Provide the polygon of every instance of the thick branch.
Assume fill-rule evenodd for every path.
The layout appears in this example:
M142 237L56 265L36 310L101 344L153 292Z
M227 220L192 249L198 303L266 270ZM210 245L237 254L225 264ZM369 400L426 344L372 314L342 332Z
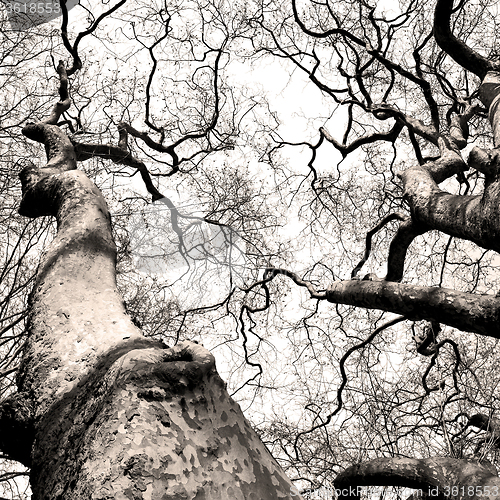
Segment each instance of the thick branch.
M63 112L70 108L71 104L71 100L69 95L68 86L68 77L66 69L63 61L59 61L57 69L57 73L59 74L60 84L59 91L60 99L53 108L51 115L46 119L42 121L42 123L55 125L58 121Z
M421 489L426 493L435 486L441 495L446 494L447 489L450 494L452 486L465 487L465 497L471 499L477 495L469 495L467 488L473 486L473 491L479 491L477 498L488 498L488 495L481 496L486 486L499 488L500 482L494 467L488 464L481 464L477 461L464 459L446 458L413 459L409 458L380 458L350 467L337 476L334 487L342 492L342 497L359 498L358 486L401 486L411 488ZM462 497L461 491L456 498ZM432 496L437 496L434 492Z
M500 177L500 155L497 150L485 151L478 148L473 149L469 157L469 166L464 163L459 153L453 150L442 147L443 155L437 160L421 166L412 167L401 174L405 191L405 196L410 206L413 222L429 229L435 229L451 236L472 241L486 249L500 251ZM485 174L485 187L482 195L453 195L440 189L437 184L446 178L465 170L471 166Z
M146 165L142 161L138 160L127 150L121 148L126 145L127 141L123 129L120 129L120 146L116 146L101 144L86 144L73 141L76 157L78 161L84 161L94 157L109 159L115 163L125 165L137 169L140 173L144 183L148 191L151 195L153 201L159 200L165 198L154 185Z
M468 425L472 426L477 427L482 430L491 432L496 437L500 437L500 420L497 418L489 416L482 414L476 414L469 418Z
M473 332L492 337L500 338L500 300L492 295L479 295L456 291L451 289L400 284L386 281L368 281L350 280L333 284L326 292L326 299L330 302L337 304L343 304L371 309L378 309L403 315L410 320L426 320L440 322L464 331Z
M496 68L490 61L471 49L463 42L455 37L452 32L450 26L453 7L453 0L438 0L436 4L434 19L434 36L439 47L457 62L461 66L477 75L482 80L487 72Z
M467 145L467 140L469 136L469 127L468 123L470 119L482 109L479 105L474 105L472 106L467 106L465 110L462 114L454 115L451 120L450 127L450 135L452 139L459 149L464 149Z
M76 159L73 147L65 133L61 131L57 124L63 112L70 108L71 104L68 88L68 79L66 69L63 62L60 60L57 69L60 83L59 90L60 100L55 104L49 117L35 124L30 122L22 129L22 133L27 137L33 140L44 144L48 162L45 168L51 169L55 172L59 172L76 169Z

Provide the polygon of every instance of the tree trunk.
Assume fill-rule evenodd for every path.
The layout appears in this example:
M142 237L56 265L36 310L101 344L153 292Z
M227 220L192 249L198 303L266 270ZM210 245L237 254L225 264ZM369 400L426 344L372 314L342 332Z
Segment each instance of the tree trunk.
M116 248L111 234L110 219L104 199L99 191L83 172L76 170L76 157L70 141L58 126L47 121L24 128L25 135L44 144L48 155L47 168L28 167L21 173L23 196L20 213L32 217L50 215L57 216L58 234L42 258L30 303L29 334L18 378L18 392L0 407L0 445L4 451L31 468L31 486L35 500L76 499L265 499L297 498L296 490L250 426L217 373L213 356L200 345L184 342L170 349L160 342L145 338L127 315L115 281Z

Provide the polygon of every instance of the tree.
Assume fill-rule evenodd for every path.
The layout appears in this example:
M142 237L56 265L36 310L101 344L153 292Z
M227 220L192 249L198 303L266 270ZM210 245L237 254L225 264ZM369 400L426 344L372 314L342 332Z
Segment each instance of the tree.
M160 136L158 141L124 121L117 123L118 145L83 142L75 138L73 125L83 128L81 108L77 117L71 116L70 80L83 70L78 47L84 38L95 33L125 2L121 1L94 18L88 10L89 27L70 40L67 9L63 6L61 43L53 52L64 49L71 55L69 68L61 59L56 67L59 83L59 100L48 113L23 127L24 136L45 146L47 161L43 167L31 162L20 171L23 195L19 211L25 217L53 216L57 218L57 234L41 258L29 304L28 335L17 376L17 391L4 400L0 409L1 445L3 453L31 468L30 480L34 498L290 498L293 486L234 403L216 371L214 358L204 347L192 342L181 342L170 348L161 341L144 337L129 315L116 285L116 251L108 210L102 194L82 170L76 170L77 163L92 158L104 158L139 171L154 201L162 198L145 164L136 158L129 148L129 136L137 138L154 151L170 156L170 176L199 157L232 147L231 115L224 124L220 113L230 100L219 80L219 72L228 37L211 47L208 35L202 44L204 53L192 55L198 64L191 82L205 100L206 113L196 114L172 132L158 122L150 105L157 61L154 51L169 35L173 14L167 7L148 13L141 26L131 24L131 32L151 56L152 66L145 92L147 125ZM162 32L150 46L145 28L155 15ZM172 224L183 245L177 210L168 200ZM180 41L188 44L193 52L198 48L190 35ZM73 93L85 96L85 85L74 84ZM131 94L126 110L131 113L136 95ZM190 111L189 95L185 97L184 111ZM62 128L67 125L71 136ZM189 256L186 244L182 250Z
M367 235L364 256L352 269L350 280L331 279L338 267L330 267L327 273L312 268L302 275L287 267L269 266L259 286L266 286L280 274L306 290L312 299L342 305L378 310L399 314L348 351L348 355L370 344L383 329L405 320L428 322L416 339L418 353L433 358L422 380L427 395L446 386L443 378L436 387L428 387L425 381L443 346L452 346L456 360L451 391L444 395L441 411L460 394L457 378L461 362L459 345L448 337L438 341L442 325L499 339L499 301L491 282L462 291L452 275L448 281L458 287L443 286L449 245L459 239L475 243L468 251L483 256L483 249L498 252L498 119L498 67L494 42L487 49L489 26L484 24L486 4L437 0L433 18L429 20L429 9L417 2L404 2L389 15L367 2L293 2L288 12L287 6L263 9L257 21L267 35L258 49L294 64L326 96L345 110L342 122L346 124L341 141L323 125L316 142L276 140L278 147L302 146L312 151L308 167L313 198L311 213L326 212L337 218L342 194L353 188L352 177L337 165L336 172L323 172L318 158L325 144L333 146L343 160L357 152L366 151L366 172L384 179L367 197L378 219ZM462 497L496 496L500 483L494 466L475 457L416 458L404 455L380 458L348 467L335 478L335 486L347 496L359 496L356 486L389 485L427 489L436 487L440 494ZM441 267L440 279L408 267L408 248L419 237L436 231L449 237ZM395 220L399 224L387 247L385 279L372 274L358 274L371 256L373 236ZM315 418L310 429L292 439L296 457L301 457L300 438L324 428L344 410L342 392L346 385L345 356L340 360L342 381L337 392L337 404L330 413L312 409ZM470 426L492 431L491 415L466 415L466 421L458 435ZM483 138L486 117L492 126L493 145ZM386 142L394 149L392 161L381 145ZM453 422L442 417L443 428ZM417 96L421 102L418 107L411 107ZM329 122L338 129L338 120ZM458 411L452 419L461 418Z
M27 338L17 379L17 391L2 402L0 447L13 458L30 467L34 498L156 498L235 497L282 498L297 493L233 403L215 370L213 356L198 344L176 340L206 336L206 324L187 326L186 318L208 311L213 324L226 318L242 341L232 352L250 372L234 389L279 389L279 377L269 383L263 367L273 328L282 327L297 362L286 364L303 384L289 391L297 402L285 421L266 420L259 433L292 477L317 490L332 483L340 490L366 484L438 487L439 494L462 496L495 495L498 479L492 465L483 460L496 443L494 360L483 362L490 345L475 335L499 338L495 270L497 246L497 155L484 126L488 111L496 138L496 63L493 55L479 56L489 36L483 21L494 6L438 0L433 22L428 4L409 1L390 17L366 2L262 3L117 4L99 13L87 7L86 30L71 34L67 10L63 8L61 37L55 35L46 51L29 58L29 38L7 32L7 45L21 48L14 61L42 82L56 74L61 100L50 110L46 94L27 91L25 152L33 141L46 146L47 165L32 160L20 171L23 190L20 212L27 217L57 216L58 234L42 257L30 303ZM144 202L138 196L122 195L115 179L138 172L152 200L166 200L175 246L189 268L221 256L188 236L201 221L217 228L230 242L237 232L242 235L251 264L242 266L249 273L236 289L232 281L240 268L224 253L231 286L219 303L182 310L174 300L162 305L160 322L145 304L147 290L164 291L164 283L136 277L130 267L130 231L118 221L113 229L119 243L119 279L135 288L125 291L125 306L115 284L116 251L106 205L100 192L76 164L90 161L87 172L124 212ZM256 93L231 82L229 65L260 54L273 56L301 71L332 105L318 116L318 106L312 106L314 140L289 141ZM165 179L176 178L207 197L203 217L186 214L162 193ZM235 148L248 153L250 145L261 153L275 183L269 194L263 180L258 188L235 165ZM396 352L406 366L399 378L381 381L377 365L403 342L396 325L414 330L417 354ZM276 229L285 204L308 221L299 238L281 241ZM304 291L298 319L279 304L295 286ZM294 268L293 245L308 240L312 249L303 273ZM298 174L286 163L309 152L306 174ZM3 128L12 130L26 97L8 108L13 121ZM375 272L387 263L385 279L360 271L370 263ZM162 322L172 323L174 347L166 348L169 331ZM108 53L112 45L114 72L99 54ZM122 71L148 60L147 72ZM414 366L415 356L430 356L430 362ZM326 168L320 160L325 147L331 148ZM346 124L340 141L332 124ZM432 457L440 445L448 456ZM332 166L333 149L342 161ZM102 171L111 171L111 189ZM301 154L282 154L299 146ZM462 153L475 141L468 159ZM470 333L462 338L449 328ZM224 154L230 167L220 169ZM141 336L139 324L152 336ZM470 428L482 430L476 440ZM350 279L341 280L349 265ZM357 383L354 371L366 377ZM202 268L210 281L210 267Z

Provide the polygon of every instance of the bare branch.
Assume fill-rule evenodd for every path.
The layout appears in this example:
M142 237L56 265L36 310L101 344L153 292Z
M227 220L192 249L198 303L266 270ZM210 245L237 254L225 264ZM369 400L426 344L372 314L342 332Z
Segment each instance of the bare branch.
M68 13L64 0L61 4L63 15L61 30L61 33L64 45L73 58L73 62L72 66L68 71L68 76L72 75L82 67L82 63L78 53L78 48L79 44L84 37L94 32L102 21L104 19L120 8L121 6L125 4L127 0L121 0L115 5L103 13L96 19L93 22L87 30L79 33L72 46L69 40L67 31L68 23Z
M350 153L360 147L367 144L373 143L377 141L386 141L394 143L398 137L405 124L401 120L397 120L393 127L387 132L377 133L358 138L348 145L341 144L333 138L327 130L323 126L320 130L320 132L325 138L329 142L341 153L344 158Z
M398 213L394 213L387 216L376 226L367 233L366 238L366 242L364 256L351 273L351 278L354 279L365 263L368 259L371 251L371 243L373 235L379 231L386 225L390 222L394 220L404 220L407 218L403 215Z
M342 395L348 381L347 374L345 370L345 365L347 361L353 353L363 348L372 342L376 336L386 329L399 323L407 319L403 316L400 316L388 321L373 331L366 339L350 348L342 357L339 363L339 369L341 374L342 380L337 390L337 406L323 421L323 422L305 431L299 433L296 437L294 445L296 457L299 458L298 442L303 436L311 433L320 428L328 425L334 416L338 414L343 409L343 400Z
M486 463L482 464L475 460L448 458L413 459L409 458L380 458L350 467L337 476L334 487L339 490L345 490L348 494L342 494L342 498L359 498L358 486L401 486L429 491L429 487L437 487L440 494L444 494L444 488L455 486L477 486L488 485L492 487L498 487L500 483L496 470L491 464ZM467 498L473 497L463 495Z
M434 36L436 41L440 48L456 61L459 65L475 74L482 80L487 72L496 69L496 65L471 49L466 44L455 37L452 32L450 26L453 7L453 0L437 0L434 17Z
M283 275L290 278L295 283L299 286L307 288L312 298L318 299L322 300L326 298L326 293L317 291L310 282L304 280L294 273L285 269L270 267L265 269L263 280L268 280L273 277L279 275Z
M400 224L396 233L392 240L389 248L389 252L387 260L387 274L385 278L388 281L393 281L398 282L402 280L404 272L404 266L407 252L410 245L416 237L426 232L425 226L417 224L409 218Z
M371 309L377 309L404 315L407 319L418 320L426 320L440 322L464 331L473 332L500 339L500 301L493 295L483 295L461 292L451 289L402 284L385 281L368 281L350 280L335 283L327 290L326 295L327 300L332 303L349 305Z

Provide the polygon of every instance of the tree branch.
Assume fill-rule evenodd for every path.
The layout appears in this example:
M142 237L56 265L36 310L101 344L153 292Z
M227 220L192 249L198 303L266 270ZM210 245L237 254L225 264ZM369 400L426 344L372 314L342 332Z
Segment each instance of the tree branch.
M127 0L121 0L107 11L103 13L92 23L88 29L78 34L73 45L69 41L67 32L68 22L68 13L64 0L61 4L63 15L63 19L61 29L61 33L64 45L73 58L73 62L72 66L68 71L68 75L70 76L82 68L82 63L78 53L78 46L82 39L86 36L93 33L98 27L102 20L106 18L125 4Z
M411 320L424 320L440 322L463 331L472 332L500 339L500 300L493 295L479 295L461 292L451 289L402 284L384 281L369 281L349 280L333 284L326 292L326 300L332 303L348 305L370 309L377 309L402 315Z
M407 252L409 247L415 238L420 235L425 233L427 229L422 225L418 225L409 218L400 224L397 231L390 244L387 262L387 274L385 278L388 281L398 282L402 280L404 272L404 266Z
M441 190L437 184L444 178L468 169L459 154L450 150L438 160L422 166L415 166L405 171L401 176L404 185L405 197L410 206L413 221L430 229L434 229L455 237L471 241L486 249L500 251L500 209L498 201L500 194L500 181L498 174L500 167L500 156L496 150L487 153L475 147L469 158L469 164L487 175L483 195L454 195Z
M447 488L464 486L465 490L464 496L459 492L456 498L464 497L470 499L475 498L474 494L469 496L466 489L470 486L474 486L474 492L479 485L477 498L488 498L489 495L481 496L483 492L482 486L498 487L500 483L495 467L487 463L482 464L475 460L448 458L432 458L422 459L400 458L379 458L374 460L349 467L335 478L335 488L346 494L339 495L343 498L359 498L358 486L400 486L418 489L428 492L430 488L437 487L441 495L445 494Z
M65 133L61 130L57 124L62 113L71 107L71 101L68 90L68 83L67 72L63 62L59 61L57 71L60 81L59 92L60 100L55 104L49 117L37 123L28 123L22 130L23 135L30 139L44 144L48 162L44 170L46 175L49 169L59 172L76 169L76 157L71 142Z
M399 220L401 221L405 219L404 215L397 213L392 213L387 216L378 224L367 233L365 241L365 250L363 258L361 260L351 272L351 278L354 279L368 259L371 252L372 237L386 225L390 222L394 220Z
M453 0L438 0L436 4L434 19L434 37L439 47L465 69L474 73L482 80L488 71L496 69L496 66L489 60L472 50L463 42L455 37L450 28L453 5Z
M348 145L341 144L333 138L325 127L320 127L320 132L325 138L329 142L341 153L344 158L351 152L364 145L373 143L377 141L386 141L394 143L398 137L405 124L400 120L396 120L395 124L389 131L385 132L376 133L358 138Z

